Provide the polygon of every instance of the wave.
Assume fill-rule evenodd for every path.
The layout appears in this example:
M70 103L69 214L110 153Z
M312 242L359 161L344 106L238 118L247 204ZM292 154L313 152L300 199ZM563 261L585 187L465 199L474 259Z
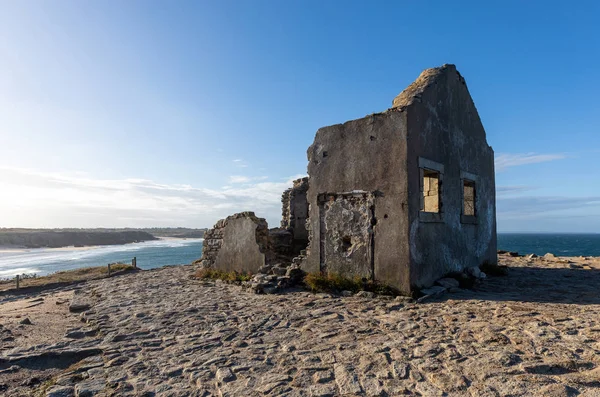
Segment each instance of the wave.
M85 247L72 247L60 248L30 249L23 252L11 252L0 255L0 269L14 269L27 268L31 266L44 267L42 268L73 267L65 263L71 263L79 261L84 262L93 262L96 257L100 260L104 256L116 257L115 261L117 261L129 252L135 257L138 251L156 253L165 248L178 248L200 244L204 239L197 239L175 240L168 239L164 240L158 240L120 245Z
M26 274L31 274L38 273L41 271L40 270L36 268L26 267L22 267L20 268L14 268L7 270L0 270L0 279L5 278L11 278L17 275Z

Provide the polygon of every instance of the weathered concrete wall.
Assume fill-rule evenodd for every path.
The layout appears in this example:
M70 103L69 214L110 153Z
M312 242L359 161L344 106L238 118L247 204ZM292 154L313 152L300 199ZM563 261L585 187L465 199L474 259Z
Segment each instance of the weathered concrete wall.
M201 263L203 267L219 269L225 271L233 271L255 273L266 263L266 256L270 253L269 246L269 234L268 225L265 219L256 217L253 212L243 212L228 217L217 222L214 227L205 233Z
M394 100L394 106L405 109L407 115L408 135L408 194L409 201L411 284L416 287L427 286L446 273L480 265L485 262L497 263L494 164L493 149L487 144L485 132L464 80L452 64L440 68L428 69L410 86ZM440 209L441 213L439 221L424 220L420 213L420 180L419 157L441 164L445 167L442 175ZM474 222L464 222L461 216L463 207L461 172L467 172L477 176L475 187L476 197Z
M308 233L306 227L306 222L308 215L308 204L307 199L308 181L308 177L293 180L293 187L285 191L282 195L282 216L281 227L290 230L296 243L305 247L308 240Z
M336 248L332 246L320 246L335 243L336 238L325 238L329 230L321 230L322 210L318 199L321 194L351 192L356 190L373 193L373 202L372 231L364 231L373 234L372 263L374 278L392 285L404 292L410 291L408 232L408 210L406 158L406 116L401 109L393 109L383 113L375 114L356 120L319 129L313 143L308 150L308 172L310 180L308 192L309 212L309 245L304 269L310 272L321 271L321 262L329 269L327 258ZM342 274L353 277L352 266L342 267L338 256L333 267ZM340 213L355 216L355 210L347 208ZM365 222L359 222L364 229ZM354 263L350 257L349 263Z
M375 275L373 267L374 263L373 249L374 237L373 231L375 196L369 192L353 192L347 193L322 195L319 199L320 212L321 246L324 251L326 260L322 265L321 270L323 271L341 274L351 274L362 278L373 279Z

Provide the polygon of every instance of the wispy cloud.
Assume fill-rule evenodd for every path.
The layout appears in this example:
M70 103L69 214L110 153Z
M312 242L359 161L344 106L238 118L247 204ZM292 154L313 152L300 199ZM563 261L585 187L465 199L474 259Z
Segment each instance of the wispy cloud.
M248 183L254 181L259 181L268 179L268 177L266 176L252 177L236 175L233 175L229 177L229 183L233 184Z
M238 177L237 181L216 189L210 189L181 184L164 184L150 180L133 178L119 179L100 179L78 174L66 173L54 173L18 168L0 167L0 217L3 226L57 227L78 226L128 226L176 225L201 227L210 226L217 220L237 211L254 211L260 216L268 218L270 225L279 221L281 193L300 175L273 182L265 181L263 177Z
M553 161L563 159L567 157L565 154L547 154L525 153L518 154L500 153L495 158L495 165L496 171L501 171L511 167Z
M497 186L496 189L496 193L498 196L505 195L516 194L535 189L535 187L523 185L517 185L513 186Z
M236 166L240 168L245 168L249 167L249 166L248 162L243 159L236 159L232 160L235 165Z
M522 219L527 218L533 218L541 216L547 216L550 212L554 217L561 211L580 211L593 208L595 214L600 207L600 196L578 197L550 196L519 196L521 197L503 198L497 199L497 211L498 217L507 219L512 218Z

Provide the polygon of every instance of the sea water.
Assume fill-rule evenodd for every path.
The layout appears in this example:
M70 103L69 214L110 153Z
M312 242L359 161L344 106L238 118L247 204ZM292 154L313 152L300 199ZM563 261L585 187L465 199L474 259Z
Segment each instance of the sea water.
M9 278L19 274L30 274L45 275L59 271L85 267L102 266L116 262L131 263L133 257L137 257L137 266L142 269L148 269L170 265L188 264L201 257L202 243L203 239L164 239L123 245L101 246L79 248L23 249L0 252L0 278Z
M203 239L166 239L160 240L114 246L104 246L80 248L32 249L14 250L10 252L0 252L0 278L8 278L13 277L17 274L32 274L45 275L58 271L84 267L101 266L116 262L131 263L132 258L136 256L138 267L148 269L169 265L188 264L201 257L202 243ZM544 234L498 233L498 250L517 251L522 254L534 253L541 256L547 253L552 253L558 256L600 256L600 234Z
M521 254L525 254L534 253L538 255L543 255L547 253L551 253L557 256L600 256L600 234L558 234L546 233L540 234L526 233L498 233L497 245L499 250L515 251Z

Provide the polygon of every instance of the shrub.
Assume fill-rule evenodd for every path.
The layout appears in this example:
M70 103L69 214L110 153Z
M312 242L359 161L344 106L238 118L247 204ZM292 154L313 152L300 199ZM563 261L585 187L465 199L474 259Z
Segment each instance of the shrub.
M252 277L252 274L248 273L242 273L234 271L229 272L213 269L207 268L203 268L205 269L200 269L195 273L193 277L199 279L210 279L214 280L219 279L228 282L240 283L245 281L249 281Z
M392 287L370 280L363 278L357 277L350 279L342 276L336 273L308 273L304 279L304 283L312 292L329 292L338 293L342 291L350 291L354 293L362 290L376 293L382 295L400 295L399 291Z

